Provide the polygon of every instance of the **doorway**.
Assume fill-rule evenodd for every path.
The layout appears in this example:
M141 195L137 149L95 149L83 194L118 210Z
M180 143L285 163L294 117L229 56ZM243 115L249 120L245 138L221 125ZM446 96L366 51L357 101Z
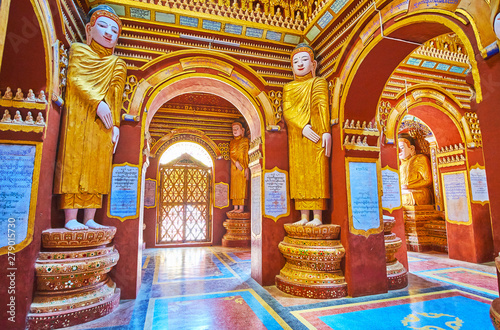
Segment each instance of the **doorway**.
M188 153L184 154L165 164L159 164L160 192L159 215L157 225L157 244L178 244L211 242L212 235L211 214L212 167L205 164Z

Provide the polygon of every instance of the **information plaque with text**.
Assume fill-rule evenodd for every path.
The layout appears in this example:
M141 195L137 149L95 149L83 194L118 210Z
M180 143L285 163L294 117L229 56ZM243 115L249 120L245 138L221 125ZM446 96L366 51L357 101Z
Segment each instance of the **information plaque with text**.
M138 166L133 166L126 164L122 165L114 165L113 169L111 187L109 211L110 216L124 219L129 218L133 218L138 216L137 208L138 188L139 169Z
M355 234L361 234L367 236L371 234L377 233L382 230L382 226L379 189L379 180L377 170L378 165L376 161L370 162L365 159L361 161L346 158L348 187L350 231Z

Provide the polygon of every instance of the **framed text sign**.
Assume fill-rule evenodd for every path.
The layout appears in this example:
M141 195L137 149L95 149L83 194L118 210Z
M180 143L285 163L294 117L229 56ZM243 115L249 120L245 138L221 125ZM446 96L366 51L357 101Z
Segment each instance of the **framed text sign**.
M290 212L289 204L288 181L288 173L285 171L275 167L271 170L265 170L264 177L264 187L265 191L264 196L264 210L265 216L277 221L281 217L288 216Z
M157 191L157 181L154 179L149 178L145 180L144 204L145 208L152 208L156 207Z
M351 233L367 236L378 233L383 229L382 214L380 198L380 170L378 160L374 160L361 158L348 158L346 160L346 176L348 191L349 221L349 229Z
M214 189L214 207L215 207L220 209L229 207L229 184L224 182L220 182L215 184Z
M395 169L386 166L381 170L382 180L383 194L381 198L382 202L382 208L390 212L401 207L401 196L400 189L399 172Z
M252 187L251 192L251 229L253 237L259 237L261 234L262 210L262 182L261 184L262 178L262 173L260 170L255 173L252 173L251 182Z
M138 217L138 192L139 166L127 163L114 165L113 166L111 188L109 203L108 216L111 217L119 218L123 221L124 220Z
M477 203L483 204L489 202L489 197L486 177L486 173L485 168L476 164L476 165L471 168L469 172L471 188L472 202Z
M444 190L445 212L446 220L451 223L468 225L472 223L472 219L469 198L469 190L466 173L465 171L456 171L458 172L442 173L442 179Z
M0 171L0 254L13 253L20 251L32 241L38 189L38 181L40 169L41 153L41 143L21 144L2 143L0 145L0 161L2 164Z

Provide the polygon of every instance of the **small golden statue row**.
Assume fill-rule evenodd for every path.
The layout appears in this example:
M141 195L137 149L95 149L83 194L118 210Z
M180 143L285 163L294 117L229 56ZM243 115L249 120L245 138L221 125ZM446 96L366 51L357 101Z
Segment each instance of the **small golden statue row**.
M43 116L41 112L39 112L37 117L36 120L34 120L31 112L29 110L26 116L25 120L23 120L20 111L16 111L16 115L15 113L13 120L11 117L9 110L5 109L4 112L3 116L0 122L5 123L19 124L44 126L45 122Z
M377 131L377 128L373 126L372 122L369 122L367 126L367 124L366 121L363 121L362 125L359 120L355 123L355 121L353 120L349 121L347 118L344 124L344 129L359 129L371 131Z
M449 145L451 146L440 147L442 148L438 149L438 153L443 153L460 150L464 150L465 149L462 143L457 144L459 145L455 144L454 146Z
M439 158L438 161L439 164L446 164L458 162L466 160L464 155L462 154L460 155L455 155L455 156Z
M347 134L344 141L344 145L364 146L369 146L367 142L367 137L365 136L361 141L362 136L357 136L357 138L356 139L356 135L353 135L351 139Z
M13 93L10 87L7 87L2 99L9 100L20 101L36 103L47 103L45 93L42 89L39 94L37 98L32 89L29 89L28 93L26 98L25 99L24 94L21 89L22 88L17 88L17 91L14 97ZM1 96L1 91L0 94Z

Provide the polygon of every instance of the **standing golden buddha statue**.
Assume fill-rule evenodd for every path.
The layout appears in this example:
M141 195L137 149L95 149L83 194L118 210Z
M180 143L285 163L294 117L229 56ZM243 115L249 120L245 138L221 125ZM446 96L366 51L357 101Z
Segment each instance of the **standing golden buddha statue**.
M55 178L54 193L60 195L60 207L65 213L65 228L71 230L94 229L105 228L94 221L95 210L102 207L102 196L109 193L110 189L112 165L112 157L119 139L120 116L124 86L126 78L126 63L113 54L122 26L120 19L111 7L104 5L99 5L89 11L90 22L86 25L86 44L73 43L70 49L65 100ZM76 221L78 209L84 209L84 225Z
M232 125L233 138L230 142L229 150L230 148L231 172L230 196L234 208L231 212L241 213L244 212L244 207L246 203L247 195L247 181L249 178L249 167L248 169L249 159L248 155L249 147L249 140L244 136L245 130L240 122L234 122Z
M401 161L400 170L401 182L402 204L407 206L424 205L428 205L432 204L432 192L431 190L433 183L431 167L429 159L424 154L416 154L414 139L407 133L402 133L398 135L399 157Z
M295 209L301 211L301 220L293 224L316 226L322 224L322 210L327 209L327 200L330 196L329 183L329 159L331 152L330 114L328 104L328 85L324 78L315 76L317 62L314 58L314 51L306 44L299 44L292 53L291 57L294 80L284 86L283 95L283 115L287 125L288 135L290 183L290 194L295 203ZM310 210L312 210L315 218L310 222Z

